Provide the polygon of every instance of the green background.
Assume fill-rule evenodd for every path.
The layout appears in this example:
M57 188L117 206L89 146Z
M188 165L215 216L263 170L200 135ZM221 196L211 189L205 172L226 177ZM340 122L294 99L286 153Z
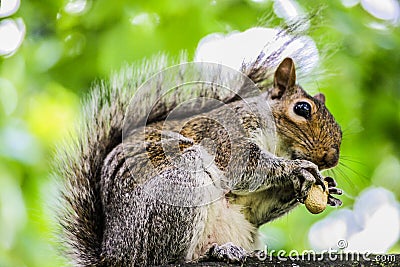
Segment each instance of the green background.
M51 176L51 163L56 144L68 135L79 115L79 104L93 81L107 77L125 63L133 62L163 52L176 56L184 48L192 57L199 40L209 33L246 29L256 25L263 25L267 17L272 27L282 22L273 14L273 1L256 2L248 1L193 1L175 0L153 1L88 1L88 9L80 14L68 14L64 9L66 2L58 0L44 1L22 1L20 8L11 18L23 18L27 31L24 41L18 51L10 57L0 59L0 87L11 86L15 88L16 95L5 90L0 91L0 266L57 266L63 264L63 260L57 256L56 247L52 233L55 223L52 218L56 185ZM325 55L322 62L323 74L307 85L307 91L325 93L328 107L341 125L344 133L340 163L330 174L334 176L345 193L342 199L345 207L350 207L361 190L371 185L383 186L400 196L400 74L400 39L399 28L373 17L359 5L351 8L344 7L340 1L326 1L319 18L314 20L310 34ZM273 249L309 249L307 234L311 225L328 214L332 208L319 215L310 215L302 206L264 228L266 235L271 231L277 238L271 242ZM320 6L320 1L297 1L305 10L311 12ZM372 22L386 26L385 30L368 27ZM10 111L4 107L16 100L16 107ZM400 245L396 244L390 251L400 253ZM140 13L144 23L135 24Z

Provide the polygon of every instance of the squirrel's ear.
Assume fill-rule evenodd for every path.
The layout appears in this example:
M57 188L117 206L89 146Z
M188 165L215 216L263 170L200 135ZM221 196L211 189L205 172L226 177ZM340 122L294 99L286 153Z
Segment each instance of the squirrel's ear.
M274 99L275 98L279 98L283 95L286 90L291 88L294 87L296 80L296 76L294 63L292 59L290 58L285 58L280 64L275 72L274 79L274 87L272 91L271 97Z
M319 93L315 95L314 98L318 100L324 104L325 104L325 95L321 93Z

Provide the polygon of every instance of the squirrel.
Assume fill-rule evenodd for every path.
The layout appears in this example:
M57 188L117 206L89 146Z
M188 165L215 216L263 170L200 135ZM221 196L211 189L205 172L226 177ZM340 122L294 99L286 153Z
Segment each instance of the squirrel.
M277 60L277 54L266 55L262 53L254 62L244 64L239 75L217 64L188 63L177 66L175 74L159 72L167 66L167 58L161 55L133 68L127 68L108 82L103 82L95 86L84 104L83 117L73 140L57 150L57 173L63 180L59 220L66 246L66 253L76 266L126 266L159 265L176 262L192 261L208 257L231 261L241 261L258 247L257 231L258 227L283 215L304 201L312 185L318 184L325 188L323 181L328 182L328 205L337 206L342 203L330 194L341 194L333 178L322 176L319 171L337 166L342 135L341 128L326 107L324 95L320 93L312 97L296 82L295 64L291 58L284 58L277 68L270 65L271 59ZM194 73L209 82L190 84L185 79ZM237 89L229 90L217 85L225 82ZM168 85L168 80L173 80L182 87ZM266 82L272 71L273 84Z

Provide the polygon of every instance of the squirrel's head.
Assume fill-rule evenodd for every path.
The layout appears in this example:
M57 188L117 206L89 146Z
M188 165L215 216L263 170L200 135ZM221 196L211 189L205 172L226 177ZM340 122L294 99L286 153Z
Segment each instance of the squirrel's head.
M278 67L274 76L274 87L270 89L268 95L276 125L279 141L277 155L294 159L302 159L311 161L318 166L320 170L334 167L338 162L342 133L340 127L337 123L332 115L325 106L325 96L322 94L318 94L313 97L306 93L300 86L296 85L296 78L295 67L292 59L286 58Z

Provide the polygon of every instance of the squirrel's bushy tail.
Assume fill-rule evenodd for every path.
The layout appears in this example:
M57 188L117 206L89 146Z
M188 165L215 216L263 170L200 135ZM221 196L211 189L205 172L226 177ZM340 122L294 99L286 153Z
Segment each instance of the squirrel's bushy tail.
M152 60L152 65L145 62L135 67L126 67L108 82L101 82L95 85L91 93L83 103L82 116L75 132L69 140L57 148L55 164L55 175L61 178L61 206L58 217L62 230L62 240L65 251L76 266L96 266L101 265L100 259L103 228L103 210L100 197L100 179L103 162L108 153L122 141L122 131L125 112L131 98L139 86L153 74L166 67L168 61L165 56L158 56L156 60Z
M64 239L68 247L67 251L76 264L86 266L98 262L101 251L103 213L100 199L99 186L100 173L104 158L121 140L121 127L124 113L121 109L124 105L118 102L123 99L118 96L121 92L108 90L105 84L100 84L99 89L92 93L84 105L84 117L73 141L58 150L58 174L65 179L62 194L63 202L63 212L60 219L65 234Z

